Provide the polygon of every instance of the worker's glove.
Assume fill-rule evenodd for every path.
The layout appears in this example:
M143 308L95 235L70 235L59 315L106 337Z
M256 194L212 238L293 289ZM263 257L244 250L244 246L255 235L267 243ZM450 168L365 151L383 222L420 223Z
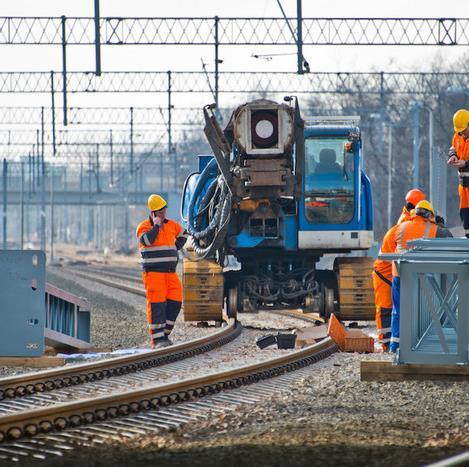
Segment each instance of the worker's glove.
M442 216L436 215L435 218L435 223L439 225L444 226L445 222L445 220Z
M448 154L448 158L455 157L457 158L457 154L455 149L454 147L450 147Z

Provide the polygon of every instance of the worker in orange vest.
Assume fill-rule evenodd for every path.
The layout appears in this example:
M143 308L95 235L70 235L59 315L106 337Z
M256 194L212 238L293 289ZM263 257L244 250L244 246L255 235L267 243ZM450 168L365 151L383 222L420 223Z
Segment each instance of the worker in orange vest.
M415 215L409 220L397 225L393 234L393 241L396 253L403 253L408 250L408 242L415 239L424 238L447 237L453 237L449 230L435 222L435 215L433 207L426 199L418 203L415 209ZM400 299L400 278L395 260L392 265L392 300L391 335L390 348L391 352L396 352L399 346Z
M449 151L448 165L458 169L459 181L458 189L460 198L460 215L463 225L466 237L469 238L469 139L469 111L464 109L460 109L453 115L453 124L455 133L452 142L452 146Z
M375 298L376 313L375 318L378 335L378 340L381 345L384 352L388 351L391 335L392 292L392 262L377 258L374 263L372 276ZM395 249L394 237L394 233L398 225L403 222L411 219L411 212L419 202L425 199L424 193L420 190L416 188L411 190L406 194L405 201L401 214L396 225L389 229L384 238L381 246L379 254L388 253L394 253Z
M148 207L151 215L137 226L136 234L139 244L143 271L142 275L147 297L147 312L150 335L150 343L152 348L164 347L173 344L169 338L181 308L182 298L182 285L175 268L178 262L178 250L183 247L187 239L187 233L184 228L174 221L166 218L167 203L160 195L152 194L148 200Z

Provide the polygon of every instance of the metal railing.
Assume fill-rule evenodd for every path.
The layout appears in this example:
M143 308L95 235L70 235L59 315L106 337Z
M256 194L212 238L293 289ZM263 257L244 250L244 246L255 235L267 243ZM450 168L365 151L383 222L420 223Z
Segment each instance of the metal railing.
M45 296L46 306L46 316L45 320L46 340L52 340L59 341L57 344L61 343L66 346L69 345L79 348L77 344L81 347L87 347L86 343L90 343L90 315L88 303L83 299L50 284L46 282L46 292ZM61 334L64 336L57 336ZM81 343L76 341L83 341Z

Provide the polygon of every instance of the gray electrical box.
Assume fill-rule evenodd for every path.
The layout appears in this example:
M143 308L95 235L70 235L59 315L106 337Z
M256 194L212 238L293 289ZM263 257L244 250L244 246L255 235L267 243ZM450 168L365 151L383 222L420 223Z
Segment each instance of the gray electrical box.
M39 250L0 250L0 356L15 356L28 357L41 356L44 352L45 300L45 268L46 258L44 252Z

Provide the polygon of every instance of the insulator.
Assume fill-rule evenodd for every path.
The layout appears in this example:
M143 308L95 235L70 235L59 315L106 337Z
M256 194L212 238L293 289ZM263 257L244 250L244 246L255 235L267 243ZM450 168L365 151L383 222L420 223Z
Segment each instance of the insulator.
M55 388L59 389L63 387L64 385L64 383L62 379L55 379L54 382Z
M161 397L160 398L160 405L165 406L170 404L170 397L168 396L163 396Z
M45 388L49 391L53 390L55 387L55 385L53 381L49 380L45 382Z
M118 411L119 411L119 415L124 415L124 416L129 414L130 413L130 409L129 405L125 404L121 404L123 405L120 405Z
M86 412L82 414L83 419L84 423L90 424L94 422L95 420L95 414L91 412Z
M21 438L23 434L22 430L18 427L11 427L7 432L7 439L10 440L17 440Z
M107 414L109 418L113 418L117 417L117 416L119 412L117 408L118 407L109 407L107 410Z
M82 417L80 416L81 415L76 414L72 415L68 418L69 426L77 427L78 426L82 423Z
M161 404L161 399L159 398L152 398L150 401L152 409L153 408L158 408Z
M107 414L106 410L102 409L99 409L95 411L95 414L96 420L101 421L105 420L107 418Z
M53 424L49 421L47 420L43 420L45 421L41 421L38 426L39 426L39 431L40 429L41 433L47 433L51 432L53 428Z
M67 426L67 420L63 417L59 417L54 420L53 424L56 429L59 430L65 429Z
M130 412L133 413L138 413L140 410L140 404L137 402L132 402L129 404Z
M29 436L29 437L37 435L39 430L37 425L35 424L29 424L24 427L24 432L25 436Z
M151 407L152 406L151 401L147 400L142 400L140 403L140 409L143 410L149 410Z

